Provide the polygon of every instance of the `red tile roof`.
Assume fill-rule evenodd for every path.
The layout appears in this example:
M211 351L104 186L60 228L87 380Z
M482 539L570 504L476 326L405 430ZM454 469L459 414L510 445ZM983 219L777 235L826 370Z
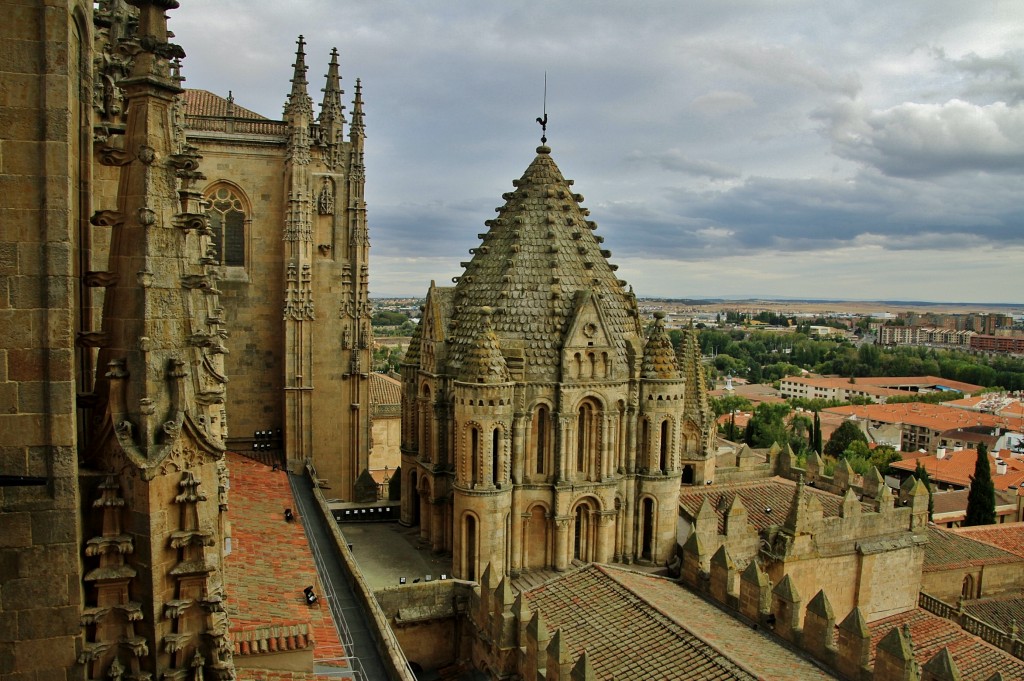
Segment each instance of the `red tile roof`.
M1024 522L1014 522L1001 524L962 528L957 528L955 531L958 535L991 545L1024 557ZM1021 624L1024 624L1023 616Z
M233 115L228 117L228 100L206 90L187 89L182 95L185 106L186 126L189 131L199 131L228 132L228 121L231 121L232 132L244 134L255 134L280 136L286 133L287 127L284 122L271 120L252 111L233 103Z
M282 650L300 649L314 644L314 660L325 660L344 657L344 651L332 618L289 484L288 474L230 452L227 456L230 479L228 520L231 524L231 552L225 559L226 607L231 620L231 631L236 655ZM320 598L319 604L311 607L306 604L301 590L311 584ZM282 512L289 507L296 513L296 522L286 522Z
M401 403L402 389L402 385L400 381L384 374L374 372L370 374L370 386L371 402L375 404L386 405L396 405Z
M691 518L695 518L705 498L709 499L718 516L720 533L724 533L726 512L737 494L747 511L749 522L760 532L770 526L783 524L789 513L796 487L795 482L779 477L724 486L685 487L680 490L680 506ZM804 489L805 493L814 495L821 504L824 517L839 516L843 497L806 485ZM873 509L870 504L861 502L862 511L869 512Z
M903 460L891 463L890 468L913 472L919 462L924 467L933 481L969 488L976 467L978 452L974 449L964 449L959 451L947 451L941 459L934 455L917 455L905 456ZM997 452L1000 459L1007 463L1007 472L1001 475L997 474L996 459L990 456L990 467L993 483L997 490L1007 490L1012 487L1019 488L1024 482L1024 461L1014 457L1007 451Z
M532 611L541 613L550 634L560 628L574 659L585 650L598 678L693 679L826 679L833 678L763 634L754 630L708 604L673 581L609 566L590 565L574 572L564 574L544 584L524 592L526 603Z
M997 671L1002 673L1004 679L1024 679L1024 662L968 633L952 622L918 608L873 622L869 626L872 635L871 652L871 664L874 665L878 642L895 627L909 626L915 659L919 665L923 665L933 658L943 647L948 648L961 674L961 679L987 680Z
M922 571L927 572L942 571L964 567L991 564L1005 564L1021 562L1021 557L1000 548L960 535L957 531L942 529L929 525L929 541L925 547L925 556Z
M1016 593L980 599L964 601L964 610L970 615L1007 633L1011 631L1014 625L1019 626L1021 618L1024 613L1024 597L1020 593Z
M973 426L1009 426L1007 418L941 405L917 402L907 403L863 405L854 405L830 408L825 411L846 416L855 416L860 419L896 424L907 424L926 428L937 432Z
M972 394L984 389L984 386L976 385L933 376L915 376L911 377L857 377L856 382L863 384L891 388L903 386L907 387L930 388L939 386L952 389L965 394Z

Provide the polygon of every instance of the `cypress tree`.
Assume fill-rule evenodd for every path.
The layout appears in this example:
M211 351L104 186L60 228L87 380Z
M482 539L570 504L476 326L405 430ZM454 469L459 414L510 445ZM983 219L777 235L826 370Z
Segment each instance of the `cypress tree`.
M933 514L933 498L930 479L930 476L925 468L919 459L917 462L914 475L925 485L928 490L929 497L928 506L928 520L931 522Z
M814 416L812 438L812 447L819 455L822 454L822 436L819 412L815 411Z
M972 526L992 524L996 523L994 484L991 477L991 463L989 459L986 445L979 443L976 465L970 488L965 520L963 526Z

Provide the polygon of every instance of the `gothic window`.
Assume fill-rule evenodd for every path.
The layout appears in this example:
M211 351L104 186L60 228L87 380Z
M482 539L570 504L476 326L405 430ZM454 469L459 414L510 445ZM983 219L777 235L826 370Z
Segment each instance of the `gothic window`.
M593 463L596 457L596 452L599 440L597 429L598 420L595 406L588 401L580 405L577 421L577 444L576 471L580 473L589 474L593 469Z
M644 418L641 423L640 436L637 446L637 452L638 466L642 471L646 471L649 466L648 460L649 452L648 453L650 434L650 423L648 419Z
M221 265L236 267L245 266L246 238L246 225L248 218L243 198L237 190L221 183L209 190L205 198L211 204L207 212L213 234L213 244L216 252L215 257Z

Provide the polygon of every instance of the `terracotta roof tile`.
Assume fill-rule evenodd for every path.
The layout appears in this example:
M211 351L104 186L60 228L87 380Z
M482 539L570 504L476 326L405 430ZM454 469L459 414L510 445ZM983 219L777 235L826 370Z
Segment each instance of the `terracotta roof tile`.
M961 678L982 680L990 678L997 671L1002 672L1004 678L1024 679L1024 662L968 633L952 622L918 608L873 622L870 626L872 636L871 653L871 664L874 665L877 643L895 627L909 626L915 659L920 666L931 660L943 647L948 648L961 674Z
M231 631L238 655L261 652L254 638L270 647L298 649L314 644L314 659L323 660L344 657L345 653L332 619L327 602L292 494L287 474L233 453L228 453L230 483L228 519L231 524L231 552L225 559L226 608L231 619ZM301 589L312 584L321 602L312 608L305 603ZM312 642L289 632L289 628L307 629ZM285 522L283 514L285 507L296 512L296 522Z
M946 570L963 566L1020 562L1020 557L1000 548L963 536L958 533L929 525L929 541L926 545L923 572Z
M843 415L844 417L855 416L860 419L896 424L907 424L927 428L936 432L973 426L1008 426L1008 420L1002 417L935 404L913 402L907 403L860 405L833 407L823 411Z
M670 580L608 566L591 565L559 577L523 593L531 611L541 613L550 633L560 628L574 659L585 650L598 678L617 678L625 671L630 678L714 679L826 679L833 678L765 636L730 617Z
M704 499L708 497L719 518L719 533L724 533L726 512L736 495L740 496L744 506L748 510L749 521L760 532L773 525L782 525L789 514L796 486L795 482L778 477L771 479L725 486L689 487L682 488L680 494L680 506L691 518L695 517ZM839 516L842 505L842 497L807 485L804 492L815 496L822 506L824 517ZM872 511L870 503L861 503L862 511Z
M1017 555L1024 557L1024 522L1015 522L1002 524L962 528L956 528L955 533L960 536L994 546ZM1024 626L1024 617L1020 623Z
M968 614L1005 632L1009 633L1014 625L1021 626L1024 622L1024 595L1017 593L974 600L964 601L964 609Z
M934 455L917 455L905 456L903 460L891 463L890 468L913 472L920 461L933 481L969 488L977 460L977 449L965 449L957 451L947 451L941 459ZM996 459L990 456L990 468L995 489L1002 490L1021 487L1024 482L1024 461L1011 456L1009 452L1002 451L997 453L1007 466L1007 473L997 474Z
M380 405L392 405L401 403L402 390L402 382L386 375L373 372L370 376L370 394L372 403Z
M228 132L228 121L231 121L232 132L246 134L256 134L280 136L286 134L287 128L285 122L272 120L236 104L232 103L233 113L228 117L228 100L207 90L186 89L182 96L185 106L186 125L188 130L199 131Z

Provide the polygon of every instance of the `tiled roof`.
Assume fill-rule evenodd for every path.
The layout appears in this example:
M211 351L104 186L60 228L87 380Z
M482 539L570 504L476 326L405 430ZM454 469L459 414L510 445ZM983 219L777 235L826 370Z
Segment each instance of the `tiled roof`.
M855 416L860 419L891 423L919 426L938 432L958 428L983 425L992 427L1009 425L1006 418L935 404L914 402L910 403L855 405L829 408L825 411L846 416Z
M315 568L314 560L291 491L287 474L230 452L228 459L230 483L228 519L231 524L231 552L225 559L226 608L231 619L231 631L238 656L273 649L287 650L303 648L314 642L314 660L337 659L345 655ZM312 584L321 602L313 607L307 606L301 589ZM285 522L283 511L290 507L296 514L296 522ZM304 640L291 632L303 628L312 634Z
M929 526L929 541L926 545L923 571L928 572L952 569L965 566L1020 562L1021 558L1000 548L933 526Z
M963 517L966 511L969 489L959 489L932 493L933 516L958 513ZM1012 514L1015 509L1015 498L1005 491L995 490L997 514L1002 515ZM948 522L956 518L942 520Z
M386 375L374 372L370 374L370 396L372 404L381 405L392 405L401 403L402 389L402 382Z
M188 130L222 132L228 132L228 121L231 121L232 132L250 134L256 134L280 136L286 134L287 126L284 122L272 120L231 102L234 111L229 119L228 114L229 100L206 90L186 89L182 95L185 106L186 126Z
M719 533L724 533L725 515L735 496L739 495L748 513L749 521L759 532L773 525L782 525L789 514L797 483L778 477L765 480L721 486L685 487L680 490L680 506L692 518L696 517L704 499L708 497L719 518ZM805 484L804 492L815 496L822 506L824 517L839 516L843 498ZM871 511L871 504L861 503L862 511Z
M585 650L598 678L693 679L827 679L832 678L762 634L730 617L670 580L608 566L592 565L558 577L523 594L531 611L540 612L550 634L560 628L574 659Z
M869 625L872 637L871 650L871 664L874 665L878 642L895 627L909 626L914 656L919 665L923 665L933 658L944 647L948 649L961 674L962 679L975 679L982 681L989 678L997 671L1002 673L1004 679L1024 679L1024 662L968 633L952 622L927 612L920 608L909 611L873 622Z
M965 449L957 451L947 451L941 459L934 455L905 457L904 460L891 463L890 467L900 470L913 472L919 463L925 468L932 480L962 487L969 487L976 467L978 451L974 449ZM997 490L1006 490L1011 487L1018 488L1024 483L1024 461L1011 456L1009 452L999 452L999 458L1007 463L1007 473L998 475L994 457L989 457L993 484Z
M1017 419L1024 417L1024 400L1004 394L994 393L989 393L952 401L944 402L945 405L968 410L984 412Z
M587 219L587 211L579 205L584 197L574 192L552 159L549 148L543 145L513 190L503 195L505 202L494 219L487 222L489 228L458 281L450 325L449 359L456 368L463 363L480 334L482 306L494 307L492 327L502 348L521 348L527 380L560 380L561 345L578 307L593 300L604 315L612 345L624 358L629 338L640 343L640 327L635 299L626 292L601 246L602 238L594 234L595 224Z
M960 528L954 530L958 535L994 546L1018 555L1024 557L1024 522L1015 522L1002 524ZM1024 625L1024 616L1020 624Z
M863 384L884 387L912 387L925 388L940 387L949 388L966 394L973 393L983 390L983 386L932 376L915 376L911 377L857 377L856 382Z
M185 113L189 116L203 116L226 117L228 113L229 100L206 90L198 89L186 89L182 95L185 105ZM265 117L232 102L234 118L257 120L270 120Z
M1024 594L1012 594L973 600L967 600L963 603L965 611L970 615L1008 633L1014 625L1021 626L1024 622Z

